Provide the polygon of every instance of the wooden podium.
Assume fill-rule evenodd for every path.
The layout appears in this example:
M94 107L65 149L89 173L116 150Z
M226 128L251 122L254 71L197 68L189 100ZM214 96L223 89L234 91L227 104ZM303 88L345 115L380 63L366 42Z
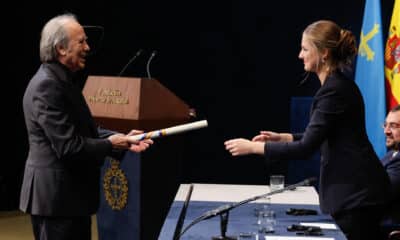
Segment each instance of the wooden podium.
M188 122L189 118L189 106L185 103L169 90L162 85L155 79L119 77L97 76L89 76L84 87L83 92L90 109L98 124L117 131L126 132L134 128L148 131L171 126Z
M176 135L158 139L149 149L139 155L128 151L117 159L107 158L102 169L100 190L101 194L100 206L97 216L98 231L100 240L156 239L162 226L165 217L179 185L183 143L183 135ZM138 129L146 131L154 130L188 122L190 118L190 107L169 90L154 79L105 76L89 76L83 90L83 94L94 118L99 126L124 133L128 133L132 129Z

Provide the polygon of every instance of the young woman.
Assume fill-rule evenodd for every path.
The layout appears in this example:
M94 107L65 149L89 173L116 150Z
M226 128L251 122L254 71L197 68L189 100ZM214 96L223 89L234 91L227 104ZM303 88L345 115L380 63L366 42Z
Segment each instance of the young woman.
M321 210L332 215L336 222L349 240L360 239L379 239L379 223L382 213L382 207L388 197L389 180L367 137L365 126L364 105L362 96L355 82L344 75L343 70L350 65L357 52L355 38L351 32L341 28L332 21L321 20L313 23L306 28L303 33L299 58L303 60L305 71L315 73L320 81L321 87L316 94L312 104L310 121L304 133L300 134L278 133L267 131L263 131L252 139L252 141L242 138L225 141L225 147L234 156L249 154L264 154L267 162L273 159L299 159L312 153L319 148L321 150L320 185L319 197Z

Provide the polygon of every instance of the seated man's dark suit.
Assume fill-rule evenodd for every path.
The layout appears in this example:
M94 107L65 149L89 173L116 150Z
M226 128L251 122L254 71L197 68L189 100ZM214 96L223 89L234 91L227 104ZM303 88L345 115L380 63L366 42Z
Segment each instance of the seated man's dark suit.
M392 197L390 202L385 210L386 215L384 220L385 224L394 224L400 227L400 153L395 151L391 150L383 157L381 161L388 174L391 181L391 193Z

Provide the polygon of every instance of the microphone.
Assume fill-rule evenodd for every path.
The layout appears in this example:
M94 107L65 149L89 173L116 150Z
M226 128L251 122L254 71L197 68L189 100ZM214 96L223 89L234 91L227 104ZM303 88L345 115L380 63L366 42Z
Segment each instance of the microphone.
M147 76L150 80L151 77L150 70L150 64L152 60L155 56L157 53L157 51L156 50L152 51L152 52L147 62L146 67L147 72Z
M304 73L305 77L300 81L300 83L296 86L299 87L305 83L309 78L310 74L310 72L306 72Z
M229 213L229 211L233 209L246 203L247 203L279 193L290 190L293 190L298 187L303 186L308 186L312 183L316 181L316 177L312 177L304 180L298 183L291 185L288 186L282 189L277 190L264 194L255 196L236 203L229 203L216 208L212 210L206 212L194 220L187 226L185 227L180 235L180 236L184 234L189 228L201 221L209 219L219 215L221 215L221 221L223 221L225 225L229 221L227 220L227 216ZM223 219L223 214L227 214L226 215L226 219Z
M186 214L187 209L189 205L190 199L193 191L194 185L192 184L191 183L188 191L179 216L174 233L173 240L178 240L180 239L180 235L184 222L184 221Z
M119 76L121 76L125 71L130 64L144 51L141 49L139 49L135 54L128 62L120 72L118 75Z

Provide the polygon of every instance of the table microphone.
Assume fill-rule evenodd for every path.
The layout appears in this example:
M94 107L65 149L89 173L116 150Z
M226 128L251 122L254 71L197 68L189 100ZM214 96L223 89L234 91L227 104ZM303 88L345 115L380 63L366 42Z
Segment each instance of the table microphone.
M189 205L190 199L193 191L194 185L192 184L190 184L189 189L188 191L180 213L179 216L174 233L173 239L171 240L179 240L180 238L180 234L184 223L184 219L185 219L187 209Z
M191 227L197 223L204 220L212 218L216 216L225 214L228 215L229 211L237 207L250 202L276 194L284 192L284 191L293 190L301 186L308 186L312 184L312 183L316 181L316 177L312 177L304 180L298 183L291 185L288 186L278 190L272 191L268 193L252 197L236 203L229 203L218 207L212 210L206 212L199 217L192 221L189 225L184 228L181 234L182 235ZM227 224L228 220L224 218L224 224ZM223 221L222 217L221 216L221 221Z

